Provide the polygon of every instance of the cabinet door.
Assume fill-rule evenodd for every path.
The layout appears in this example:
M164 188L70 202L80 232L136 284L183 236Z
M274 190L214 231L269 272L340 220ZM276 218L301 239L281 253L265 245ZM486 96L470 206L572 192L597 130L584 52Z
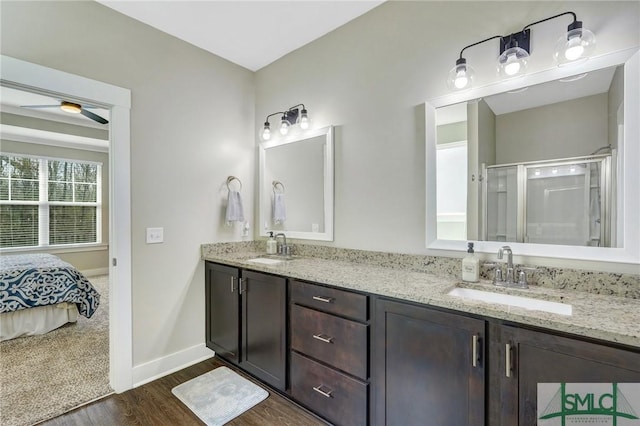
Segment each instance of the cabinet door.
M239 362L240 302L238 288L239 269L207 262L206 267L206 284L205 288L206 298L206 345L215 351L217 355L235 363Z
M427 425L454 426L471 425L476 426L484 424L484 348L485 325L484 321L399 302L378 299L376 303L374 379L375 395L375 424L402 425Z
M241 293L243 314L242 329L242 349L241 366L246 370L276 388L282 390L286 390L286 279L250 271L243 271Z
M491 403L500 404L501 425L529 425L538 424L537 413L537 383L611 383L640 382L640 353L613 348L603 345L502 325L499 361L495 370L501 375L500 395L492 395Z

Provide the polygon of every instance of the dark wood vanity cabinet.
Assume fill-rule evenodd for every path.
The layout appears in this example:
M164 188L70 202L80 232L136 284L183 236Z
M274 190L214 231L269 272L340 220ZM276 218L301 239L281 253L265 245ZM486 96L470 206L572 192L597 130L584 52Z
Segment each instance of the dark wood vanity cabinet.
M640 350L509 323L488 318L478 319L465 314L397 300L206 262L206 344L219 355L336 425L379 425L498 426L533 425L538 423L538 383L640 383Z
M223 358L237 364L243 369L277 389L286 391L287 350L286 343L287 282L285 278L206 262L206 345Z
M533 425L538 423L537 414L537 395L538 383L613 383L640 382L640 351L615 348L605 345L529 330L514 326L494 326L496 346L490 350L495 358L492 362L494 374L499 377L499 395L495 394L492 388L490 401L493 421L491 423L505 426L518 425Z
M369 391L369 353L368 296L347 291L330 288L314 284L290 280L290 344L291 348L290 381L290 393L295 400L314 411L336 425L368 425Z
M205 262L205 271L206 322L205 326L206 338L206 345L220 356L236 364L240 361L240 305L238 288L240 272L237 268Z
M241 353L241 365L244 369L277 389L286 391L286 380L287 340L286 336L287 294L286 278L250 271L242 270L240 293L242 302L241 333L242 340Z
M374 333L374 361L372 379L374 386L374 425L405 425L476 426L485 424L485 321L464 316L435 310L430 308L378 298L376 302Z

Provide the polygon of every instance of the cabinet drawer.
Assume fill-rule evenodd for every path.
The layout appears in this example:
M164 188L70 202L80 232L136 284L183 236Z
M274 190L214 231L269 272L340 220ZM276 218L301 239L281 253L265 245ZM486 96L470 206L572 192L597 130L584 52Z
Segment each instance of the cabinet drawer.
M367 352L368 334L368 326L352 321L296 305L291 305L291 348L355 376L366 380L368 376Z
M292 280L291 283L291 298L292 302L327 312L355 319L363 322L367 320L367 296L350 292Z
M368 384L359 381L296 353L292 351L291 358L291 393L293 398L310 408L336 425L365 425L367 421L367 390Z

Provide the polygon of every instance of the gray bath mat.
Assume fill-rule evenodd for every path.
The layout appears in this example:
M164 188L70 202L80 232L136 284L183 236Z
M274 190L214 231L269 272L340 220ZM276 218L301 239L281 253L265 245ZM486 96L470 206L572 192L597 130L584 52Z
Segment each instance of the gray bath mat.
M268 397L268 392L226 367L219 367L211 371L179 385L172 389L172 393L197 415L201 420L209 426L215 426L222 425L243 413Z

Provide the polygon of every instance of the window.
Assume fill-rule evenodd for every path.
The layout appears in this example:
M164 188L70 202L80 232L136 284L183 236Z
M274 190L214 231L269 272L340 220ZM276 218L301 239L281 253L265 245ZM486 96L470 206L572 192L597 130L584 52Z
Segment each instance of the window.
M41 158L22 155L2 154L0 158L0 248L57 246L61 245L101 243L101 163L72 160Z

